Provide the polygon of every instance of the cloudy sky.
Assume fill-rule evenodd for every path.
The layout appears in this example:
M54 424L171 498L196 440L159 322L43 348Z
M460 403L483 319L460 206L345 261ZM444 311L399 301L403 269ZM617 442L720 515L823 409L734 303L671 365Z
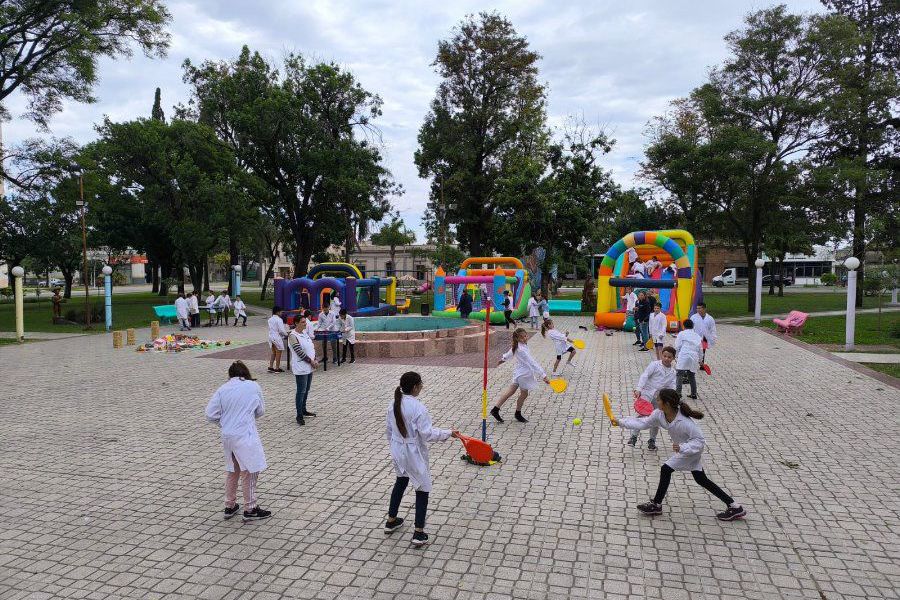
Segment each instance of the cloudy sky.
M560 126L570 114L603 128L618 142L605 163L622 185L635 185L634 175L644 144L642 133L649 118L663 111L670 100L684 95L703 81L708 68L726 57L723 35L741 26L742 15L775 2L732 0L593 0L562 2L523 0L490 3L456 0L438 2L369 0L356 2L312 0L270 0L263 2L196 0L166 2L173 16L171 46L167 59L151 60L139 55L130 60L103 61L96 93L99 101L92 105L69 104L51 121L51 134L88 142L94 137L94 126L106 115L116 121L149 115L155 87L161 86L165 111L170 116L173 105L186 100L188 90L181 80L183 60L225 59L235 57L243 43L277 61L287 52L299 52L311 58L335 62L352 71L365 88L383 97L384 113L379 122L388 167L407 192L394 203L408 224L421 233L420 219L426 203L427 183L418 178L413 162L417 133L438 83L432 64L439 39L444 39L465 15L491 9L506 15L541 56L540 75L548 87L550 124ZM9 145L41 133L19 116L23 99L14 97L6 103L15 118L3 126L4 142ZM795 12L821 11L817 0L791 0L785 3Z

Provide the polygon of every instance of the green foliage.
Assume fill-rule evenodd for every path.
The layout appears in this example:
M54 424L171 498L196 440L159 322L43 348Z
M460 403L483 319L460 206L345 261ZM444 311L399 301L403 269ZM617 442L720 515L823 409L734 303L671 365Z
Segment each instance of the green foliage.
M402 219L397 215L393 215L391 221L382 226L378 232L371 235L371 242L374 244L389 247L391 260L393 263L395 255L396 247L408 245L414 243L416 239L415 233L407 228Z
M496 249L496 228L503 225L497 214L499 188L518 189L533 184L538 169L536 165L545 137L545 88L538 82L537 53L529 49L527 40L518 34L508 20L495 13L482 13L462 20L450 39L440 41L434 65L441 79L427 116L419 132L415 161L421 177L433 177L426 225L433 239L443 239L438 233L446 224L455 225L456 237L463 248L473 255L483 255Z
M837 275L832 272L823 273L820 277L821 284L828 286L834 286L837 282Z
M171 18L161 0L95 0L88 2L10 0L0 4L0 119L6 120L11 116L3 107L3 100L16 90L28 99L27 117L44 127L50 115L61 110L63 101L69 99L81 102L94 102L91 89L97 78L98 59L132 55L135 45L148 55L164 56L168 46L169 36L165 29Z
M8 300L14 295L14 289L10 286L0 288L0 296Z

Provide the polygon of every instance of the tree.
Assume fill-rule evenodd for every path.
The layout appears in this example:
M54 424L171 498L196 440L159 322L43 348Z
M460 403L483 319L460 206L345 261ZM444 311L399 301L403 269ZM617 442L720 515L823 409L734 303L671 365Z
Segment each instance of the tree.
M219 137L233 149L239 165L264 184L266 191L256 196L275 218L284 220L293 237L295 276L305 275L312 256L334 244L346 243L352 225L383 217L389 205L387 197L400 191L391 181L390 174L383 166L380 152L369 139L379 134L371 122L381 114L381 99L363 88L350 73L331 63L308 64L301 56L291 54L284 59L283 74L273 68L259 55L244 47L236 60L229 62L206 62L196 67L187 60L184 64L184 79L194 90L189 106L180 108L179 115L190 115L211 126Z
M172 18L160 0L94 0L90 1L62 0L9 0L0 4L0 118L8 120L9 114L2 106L3 100L17 90L29 99L27 116L44 127L52 114L61 110L63 100L70 99L80 102L93 102L92 88L97 78L97 61L103 57L131 56L135 44L148 56L164 56L169 44L169 35L164 28Z
M395 254L397 246L404 246L414 243L416 239L415 233L407 228L405 224L398 214L392 216L390 222L382 226L379 231L375 233L370 237L373 244L389 247L390 261L396 270Z
M846 212L853 215L850 229L853 253L863 264L857 279L857 306L862 307L865 272L864 266L868 242L872 239L872 220L896 206L897 186L892 172L896 167L900 122L897 100L900 95L900 11L895 0L823 0L823 4L834 13L822 35L822 43L833 50L822 69L827 83L823 114L827 133L813 151L821 167L829 173L837 200Z
M498 222L496 216L498 181L520 179L524 174L513 174L508 170L526 166L527 161L510 158L509 153L518 150L520 158L529 155L528 147L540 142L545 133L545 89L538 81L538 54L529 49L527 40L518 34L508 20L495 13L480 13L477 18L470 16L455 29L452 38L439 42L437 57L433 64L442 79L418 136L419 147L415 154L415 161L421 178L432 177L430 221L435 221L435 204L441 203L440 209L447 212L442 218L456 226L456 236L460 244L473 255L481 256L495 249L494 238Z
M154 100L153 106L151 112L151 119L158 121L165 121L165 117L164 112L161 105L161 90L158 86L155 91Z

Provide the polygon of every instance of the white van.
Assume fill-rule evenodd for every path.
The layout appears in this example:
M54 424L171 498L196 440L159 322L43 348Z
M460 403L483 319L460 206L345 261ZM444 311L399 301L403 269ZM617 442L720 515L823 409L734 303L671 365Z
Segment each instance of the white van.
M738 268L729 268L724 270L721 275L715 276L712 280L713 287L719 287L739 285L746 285L749 279L745 276L738 276Z

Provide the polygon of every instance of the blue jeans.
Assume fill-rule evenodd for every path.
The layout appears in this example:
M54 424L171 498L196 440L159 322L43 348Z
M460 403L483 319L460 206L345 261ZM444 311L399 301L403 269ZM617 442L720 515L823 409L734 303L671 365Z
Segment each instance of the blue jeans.
M645 345L649 338L649 321L643 321L638 324L639 333L639 337L638 341Z
M296 387L295 406L296 404L297 417L302 417L307 410L306 404L312 378L312 373L302 375L295 375Z

